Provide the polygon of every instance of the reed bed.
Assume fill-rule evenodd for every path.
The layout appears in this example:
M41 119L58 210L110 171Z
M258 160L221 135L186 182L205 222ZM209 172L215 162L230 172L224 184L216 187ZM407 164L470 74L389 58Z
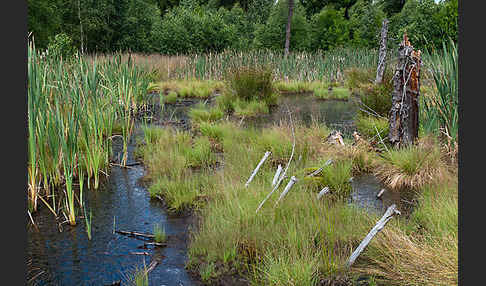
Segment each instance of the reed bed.
M459 115L458 108L458 57L457 46L452 42L447 44L444 42L442 50L432 54L424 53L428 60L426 61L425 70L429 73L429 77L433 79L434 87L433 92L424 97L423 107L424 128L428 131L438 134L439 133L445 135L448 139L449 146L457 151L458 129L458 119Z
M263 66L269 66L273 71L274 80L321 81L331 81L342 80L345 70L349 68L375 68L378 61L378 50L343 48L328 52L320 51L311 53L305 52L292 52L286 58L282 52L267 50L255 50L244 52L226 50L220 53L213 53L169 56L157 54L147 55L133 54L134 63L152 71L153 81L179 79L224 80L226 71L239 69L240 67ZM88 60L109 60L113 55L100 55L98 56L89 56ZM122 61L128 61L128 55L122 55Z
M149 81L147 72L138 67L130 60L123 62L120 55L101 63L96 60L89 61L82 57L67 59L40 56L33 43L29 43L28 52L28 195L28 207L30 212L37 211L39 198L57 216L60 210L71 225L76 225L76 201L82 206L82 196L86 181L88 188L98 189L100 172L107 174L112 147L113 129L115 124L120 124L122 132L124 154L121 164L126 164L127 145L134 125L134 115L142 105ZM59 192L64 193L64 200L55 202ZM79 197L75 192L75 185L79 185ZM64 207L59 206L64 202Z

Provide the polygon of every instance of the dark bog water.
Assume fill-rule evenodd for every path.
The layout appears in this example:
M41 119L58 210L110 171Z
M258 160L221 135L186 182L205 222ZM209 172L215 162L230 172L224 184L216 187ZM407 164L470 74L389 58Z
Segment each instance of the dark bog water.
M292 121L300 122L308 126L313 122L323 123L333 130L339 130L344 134L350 136L355 129L354 122L354 118L358 109L355 98L351 97L350 101L332 100L325 100L319 99L311 94L288 94L280 97L278 101L278 106L271 108L270 114L261 115L254 119L246 119L248 125L260 127L270 126L281 121L288 121L289 117L288 113L288 109L292 112Z
M40 231L32 227L28 228L28 280L39 275L28 284L34 285L108 285L120 280L124 283L135 268L142 269L144 265L148 266L153 259L160 263L149 274L149 285L197 285L191 279L184 268L186 260L186 246L189 218L168 216L159 201L150 200L147 190L137 182L144 174L143 166L135 166L129 169L112 167L108 181L103 189L87 191L87 211L92 210L92 240L88 240L83 219L77 216L77 226L71 227L67 224L62 225L62 233L52 215L44 208L34 215L34 219ZM158 224L164 227L169 238L167 248L157 248L149 246L144 250L144 240L113 233L114 221L117 230L153 233L154 225ZM130 146L128 162L133 162L132 154L134 146ZM147 252L149 255L134 254Z
M351 183L352 189L351 198L350 196L349 202L357 206L378 214L382 214L392 203L396 204L398 209L400 209L400 194L397 192L393 192L385 188L381 182L372 174L366 174L355 177ZM383 188L385 191L380 198L375 197Z

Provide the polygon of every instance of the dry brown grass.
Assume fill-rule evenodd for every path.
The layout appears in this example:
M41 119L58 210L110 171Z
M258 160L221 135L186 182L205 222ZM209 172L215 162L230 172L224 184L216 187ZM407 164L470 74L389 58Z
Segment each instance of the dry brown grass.
M184 67L187 64L188 58L187 56L170 56L158 54L151 54L147 55L135 53L129 54L124 52L121 57L122 62L127 62L130 54L134 63L154 73L154 81L160 81L169 79L174 78L176 69ZM114 55L110 54L107 55L101 54L97 55L90 55L86 57L90 62L96 58L97 61L104 61L110 59L112 59Z
M379 164L375 169L374 174L390 188L395 190L404 189L411 189L418 190L426 184L439 181L448 175L447 166L443 160L443 156L440 145L431 137L424 137L419 140L417 145L395 150L390 150L390 152L385 152L383 158Z
M375 275L375 279L387 285L405 285L409 286L416 285L458 285L458 242L456 238L450 237L443 237L437 240L426 240L422 238L407 235L402 231L396 228L386 228L378 235L377 235L370 245L365 259L360 264L355 266L355 271L369 275Z

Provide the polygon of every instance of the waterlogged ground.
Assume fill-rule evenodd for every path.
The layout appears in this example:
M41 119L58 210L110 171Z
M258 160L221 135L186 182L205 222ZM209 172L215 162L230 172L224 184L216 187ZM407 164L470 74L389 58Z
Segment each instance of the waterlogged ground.
M126 282L135 269L141 269L155 259L159 263L149 274L149 285L200 285L197 281L193 280L185 269L186 253L188 233L191 223L191 217L177 217L169 216L160 201L150 199L147 190L138 180L144 176L144 169L141 164L127 168L112 166L110 176L102 188L96 191L85 192L87 210L92 212L92 240L88 240L81 212L77 214L77 227L71 227L67 224L60 225L46 208L41 208L34 216L38 229L29 224L27 253L28 277L29 285L110 285L118 281ZM348 101L318 100L310 95L286 95L279 98L279 106L272 109L270 114L244 122L248 126L264 127L288 118L288 109L290 109L294 120L309 124L313 121L323 123L348 135L355 129L352 121L358 107L353 100ZM353 191L349 202L381 213L387 206L400 199L386 191L382 199L377 199L376 195L383 187L371 174L354 178L352 183ZM187 130L190 124L186 111L199 100L188 100L175 104L167 104L158 115L156 111L151 123L159 125L175 125ZM168 235L168 246L163 248L144 247L144 240L113 233L114 229L119 230L153 233L155 223L161 225ZM128 163L134 162L133 153L134 141L129 149ZM116 146L115 153L119 151ZM154 96L155 101L159 96Z
M60 233L52 214L45 209L40 210L33 218L41 231L36 231L33 227L29 227L27 252L29 262L28 280L38 275L29 285L109 285L118 281L126 282L135 268L142 269L144 265L148 266L153 259L160 263L149 273L149 285L198 285L190 277L185 270L187 234L190 223L190 217L169 217L160 202L149 198L147 190L138 182L144 175L144 168L139 165L128 169L114 166L105 187L97 191L88 191L87 209L92 211L92 240L88 240L83 219L77 217L78 225L74 227L64 224ZM152 233L156 222L164 227L168 237L168 246L164 248L144 247L144 240L113 233L114 226L118 230ZM129 162L133 162L132 156L134 145L130 145Z

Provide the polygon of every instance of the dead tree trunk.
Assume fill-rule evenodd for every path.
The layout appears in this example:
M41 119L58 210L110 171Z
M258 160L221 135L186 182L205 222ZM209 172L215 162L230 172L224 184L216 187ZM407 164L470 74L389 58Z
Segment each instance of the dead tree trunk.
M399 46L398 65L393 78L392 106L389 115L389 129L388 140L396 147L405 146L411 144L418 137L419 117L420 66L421 62L420 50L414 51L413 47L410 43L405 33L403 39Z
M381 83L383 80L383 76L385 72L386 68L386 63L387 41L388 23L388 19L384 19L382 25L381 33L381 37L379 53L379 58L375 82L377 84Z
M289 8L288 14L288 18L286 28L285 49L284 52L284 54L286 58L289 53L290 42L291 26L291 21L293 12L294 0L288 0L288 10Z

